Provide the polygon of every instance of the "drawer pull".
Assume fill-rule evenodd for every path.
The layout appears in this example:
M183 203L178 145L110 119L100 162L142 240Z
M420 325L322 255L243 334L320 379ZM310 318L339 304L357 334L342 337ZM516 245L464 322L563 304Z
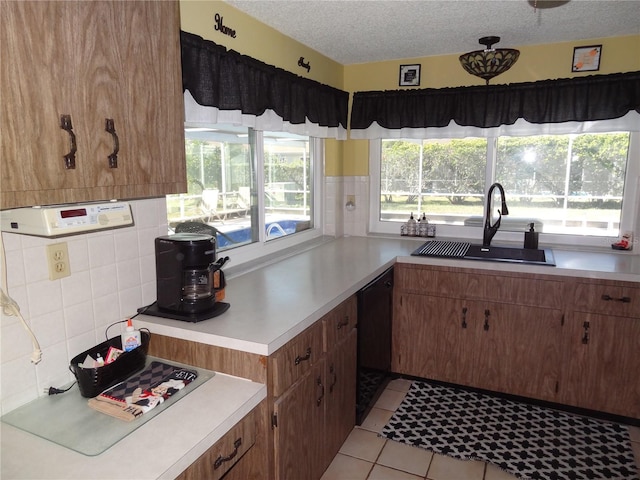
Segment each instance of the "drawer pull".
M624 303L630 303L632 298L625 296L619 298L611 297L610 295L604 294L603 294L601 298L606 301L618 301Z
M77 151L76 136L73 130L72 124L71 115L61 115L60 120L60 128L64 130L69 134L70 144L70 149L69 153L65 154L63 158L64 158L65 169L76 169L76 160L75 155Z
M487 331L489 330L489 324L490 310L486 309L484 313L485 313L484 330Z
M311 347L308 347L306 351L306 352L305 356L302 356L298 355L295 360L295 365L299 365L302 361L306 361L310 359L311 355Z
M345 316L343 320L338 322L337 327L338 331L339 330L349 324L349 315Z
M242 444L242 437L236 439L234 443L234 450L228 455L224 457L220 455L214 462L214 469L218 469L224 463L233 459L237 454L239 449Z
M467 324L466 315L468 310L467 307L463 307L462 310L462 328L466 329L467 328Z

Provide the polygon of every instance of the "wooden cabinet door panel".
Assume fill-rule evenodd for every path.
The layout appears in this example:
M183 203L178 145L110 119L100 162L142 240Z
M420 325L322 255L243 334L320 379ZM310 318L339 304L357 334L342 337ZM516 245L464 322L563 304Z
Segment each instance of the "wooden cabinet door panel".
M123 12L124 32L120 59L123 71L127 73L124 91L127 96L123 112L122 141L122 161L129 176L119 183L130 187L134 196L139 196L146 191L150 194L177 193L174 186L179 184L183 187L178 191L186 191L186 173L184 133L184 113L179 40L180 20L178 2L125 2L120 8Z
M274 427L275 479L309 479L320 478L322 471L322 454L324 450L322 434L324 423L325 399L324 360L322 360L294 386L274 402L274 411L278 424Z
M562 330L562 312L558 310L514 305L478 302L474 309L474 317L481 324L479 346L475 363L473 386L485 389L546 400L556 400L557 395L556 390L560 376L561 362L560 350Z
M471 321L464 300L400 293L394 307L392 346L392 367L395 372L415 376L450 382L466 384L471 378L472 360L476 349L473 329L477 328Z
M324 441L325 447L324 460L324 470L329 465L355 425L356 400L357 336L357 331L353 328L348 337L337 347L327 354L326 365L326 430Z
M77 113L71 110L71 102L76 83L75 73L66 66L76 39L77 25L73 24L77 9L76 2L22 2L2 1L0 11L2 27L0 31L0 73L3 103L0 113L2 128L1 142L2 172L0 189L3 193L20 192L32 196L39 191L57 190L60 199L62 191L82 185L83 181L81 172L74 170L65 170L63 156L70 151L70 137L60 126L60 115ZM77 119L74 115L72 121L73 127Z
M574 313L567 325L566 365L568 370L560 391L561 402L571 405L640 419L640 323L640 319L605 315L582 313Z
M101 191L100 198L113 198L115 191L113 186L125 182L132 172L122 157L129 140L126 135L127 127L124 113L128 107L127 84L126 78L131 72L125 70L122 62L126 46L122 42L122 37L127 35L126 17L136 2L124 3L116 9L110 1L78 2L77 22L85 27L79 30L77 43L73 48L74 67L78 78L73 101L77 113L74 117L78 138L78 167L83 173L85 186L94 186ZM117 168L109 168L109 155L115 150L112 135L105 131L107 117L113 120L120 143Z

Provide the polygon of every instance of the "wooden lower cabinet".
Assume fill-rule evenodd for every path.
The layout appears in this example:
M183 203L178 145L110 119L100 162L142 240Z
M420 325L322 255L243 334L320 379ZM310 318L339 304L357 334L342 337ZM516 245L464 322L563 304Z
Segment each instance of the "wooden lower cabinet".
M567 353L571 360L567 365L565 380L561 389L561 401L566 404L615 414L640 419L640 319L582 313L573 315L567 326Z
M392 356L392 368L397 373L557 403L640 420L640 288L637 283L544 275L525 275L506 272L498 276L495 272L456 268L399 264L395 268Z
M357 330L352 328L351 332L341 344L327 354L325 369L325 376L327 383L325 395L325 425L323 463L322 471L324 472L337 453L355 425L356 404Z
M204 479L217 480L223 477L228 480L233 479L248 479L253 478L257 480L264 471L260 472L252 462L250 452L256 442L256 437L261 427L261 417L266 407L266 401L265 400L232 428L179 476L178 480L199 480Z
M320 357L316 357L305 372L285 391L275 398L273 404L274 478L279 480L296 479L319 479L329 465L355 425L357 349L357 331L355 327L355 297L353 297L281 349L283 354L273 356L274 361L297 358L289 353L292 345L306 354L307 345L315 345L319 331L323 333L326 352ZM281 366L271 368L274 373L288 368ZM272 392L281 392L280 388L273 384ZM288 374L283 377L289 379L297 376ZM335 327L337 334L330 333Z
M581 280L576 282L564 338L565 363L565 379L560 390L561 401L569 405L611 413L640 420L640 288L635 284L627 282Z
M287 479L302 478L309 479L320 478L323 471L320 453L323 449L324 439L321 434L324 423L325 393L324 358L297 383L274 402L274 408L275 474L276 479Z
M557 401L557 391L560 379L561 362L560 339L562 334L563 314L561 310L505 304L477 302L472 307L476 341L476 354L473 369L473 386L488 390L551 401Z
M263 407L256 414L258 419L255 444L226 475L224 479L261 480L268 479L287 480L299 479L312 480L320 478L355 425L357 349L357 304L355 295L348 299L268 357L154 334L148 354L249 379L267 385L267 399ZM208 460L201 459L185 475L202 474L183 478L209 478L205 471Z
M467 319L468 312L461 299L398 292L394 297L393 333L392 338L392 368L396 373L454 383L470 384L472 380L473 357L475 353L475 341Z
M394 313L393 332L393 369L398 373L506 393L548 400L555 400L560 364L560 333L563 311L551 309L461 299L401 293L397 297Z

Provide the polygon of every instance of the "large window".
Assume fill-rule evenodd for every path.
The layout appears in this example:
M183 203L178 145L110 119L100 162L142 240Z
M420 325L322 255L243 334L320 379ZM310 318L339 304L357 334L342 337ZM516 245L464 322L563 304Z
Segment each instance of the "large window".
M185 135L188 193L167 196L168 225L172 232L195 225L185 225L185 221L205 225L216 235L218 252L254 244L265 244L275 239L313 230L317 213L314 208L315 180L314 157L314 138L282 132L264 132L228 125L213 125L209 127L185 127Z
M638 167L637 134L626 132L574 134L511 136L488 136L484 138L440 139L421 140L401 139L372 141L372 162L372 214L370 218L370 230L381 232L399 232L399 223L405 222L413 212L414 216L425 214L431 223L437 223L439 234L476 237L484 221L484 205L485 193L492 182L499 182L505 187L509 216L503 218L501 232L519 232L518 240L528 223L534 222L539 230L554 242L573 243L576 237L583 239L578 243L602 245L604 239L617 237L624 231L632 229L637 213L636 198Z

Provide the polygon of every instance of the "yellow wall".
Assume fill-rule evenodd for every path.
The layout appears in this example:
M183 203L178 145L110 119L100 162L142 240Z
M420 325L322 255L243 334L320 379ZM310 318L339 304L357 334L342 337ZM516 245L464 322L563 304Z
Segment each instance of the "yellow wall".
M306 78L343 90L344 67L314 50L290 38L221 1L209 0L181 0L180 5L182 30L198 35L225 47ZM342 176L343 156L343 141L327 140L325 144L325 174L329 176ZM236 31L235 39L215 29L215 17L216 13L220 15L225 26ZM297 64L301 56L305 62L310 64L309 72Z
M492 80L491 84L517 83L549 79L582 77L588 75L640 71L640 35L620 37L588 39L582 41L528 46L507 45L511 48L518 48L521 53L518 61L510 70ZM345 66L344 89L348 92L378 90L398 90L399 66L403 64L421 64L421 80L419 88L435 88L484 85L484 80L469 74L461 66L457 55L425 57ZM368 140L349 140L344 148L344 163L342 170L344 175L368 175ZM571 73L574 46L603 45L600 68L597 72ZM470 46L470 50L474 50L482 46Z
M343 66L312 49L288 37L221 1L209 0L181 0L180 5L182 30L198 35L225 47L306 78L310 78L324 84L343 89ZM215 14L222 16L224 25L236 31L236 39L215 30ZM310 62L310 72L297 64L300 57L304 57L304 63Z
M435 88L482 85L484 81L465 72L458 61L459 54L451 55L401 59L389 61L344 66L265 25L222 1L210 0L180 0L182 29L249 56L299 75L349 92L375 90L397 90L400 64L421 64L421 82L419 88ZM595 74L605 74L640 70L640 35L620 37L587 39L574 42L527 46L508 45L504 42L498 46L518 48L521 53L518 62L507 72L491 81L492 84L514 83L550 79L578 77ZM368 175L368 141L362 140L335 141L329 139L325 144L325 175L330 176ZM602 44L602 54L599 72L571 73L573 47ZM236 30L236 39L215 30L215 13L223 17L223 25ZM310 72L297 65L301 55L311 66ZM469 45L469 50L481 49L481 45Z

